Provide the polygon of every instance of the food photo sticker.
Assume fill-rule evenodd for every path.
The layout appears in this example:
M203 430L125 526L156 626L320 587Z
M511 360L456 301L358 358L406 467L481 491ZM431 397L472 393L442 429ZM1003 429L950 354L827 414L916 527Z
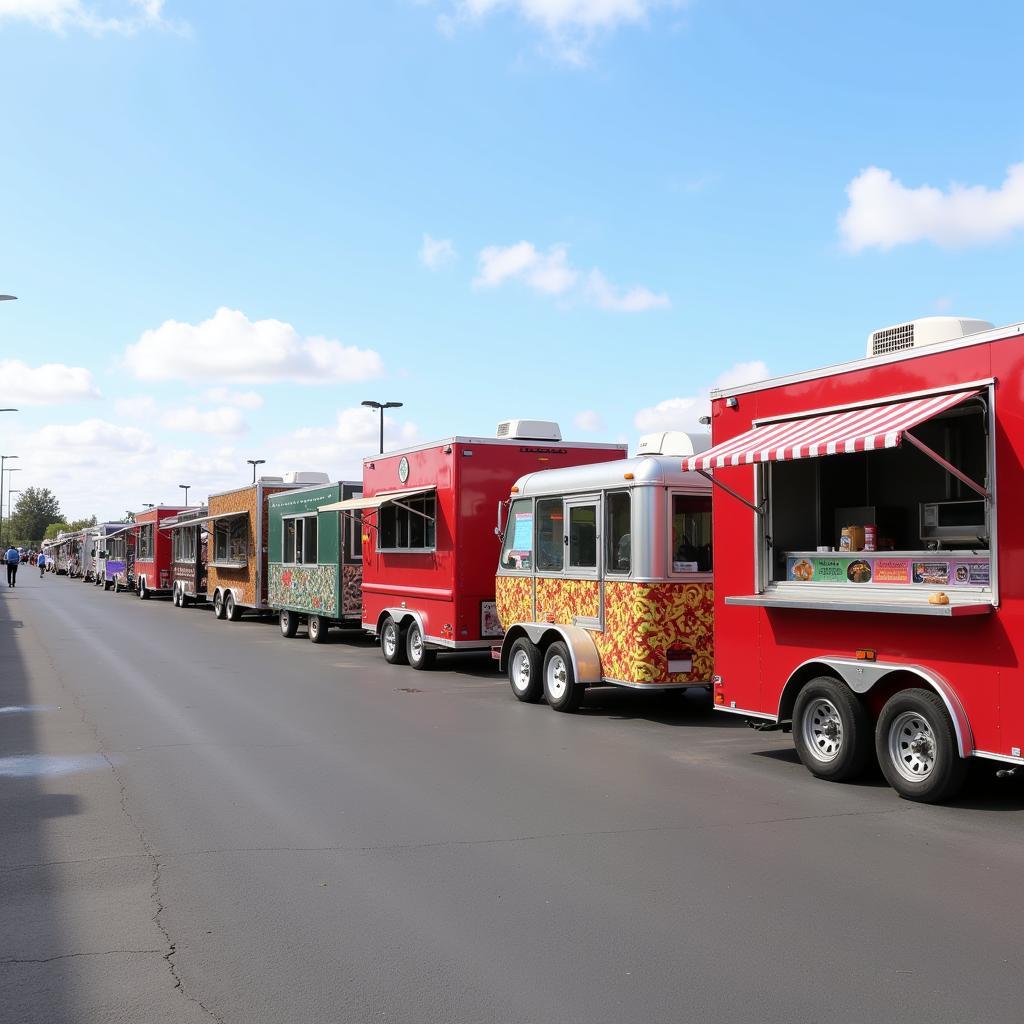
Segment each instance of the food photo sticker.
M858 584L870 582L872 577L872 569L870 563L862 559L851 561L847 567L847 578L852 583Z
M924 562L915 562L913 566L913 580L915 584L934 585L948 585L950 581L950 566L948 562L928 561Z

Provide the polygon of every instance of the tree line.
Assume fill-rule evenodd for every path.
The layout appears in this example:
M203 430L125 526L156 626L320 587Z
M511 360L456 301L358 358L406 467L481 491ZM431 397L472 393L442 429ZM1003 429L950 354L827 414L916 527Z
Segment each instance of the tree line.
M10 517L3 520L3 528L0 544L38 548L44 539L53 539L61 532L70 532L96 525L98 520L95 515L88 518L70 521L64 519L57 497L47 488L27 487L20 494Z

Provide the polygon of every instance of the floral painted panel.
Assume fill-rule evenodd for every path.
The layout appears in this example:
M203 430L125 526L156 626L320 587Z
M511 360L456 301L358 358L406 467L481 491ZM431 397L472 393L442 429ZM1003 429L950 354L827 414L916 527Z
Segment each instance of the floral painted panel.
M514 622L528 622L533 620L533 577L513 576L500 576L496 576L496 603L498 615L503 629L507 630Z
M335 619L338 615L338 573L336 565L300 566L284 566L273 563L269 568L269 604L276 608L284 607L296 611L318 613Z
M600 614L600 583L596 580L584 580L536 578L536 616L539 621L548 621L560 624L572 624L575 618L598 618Z
M607 582L605 586L605 630L594 635L601 657L603 675L608 678L640 683L711 681L713 668L713 586L709 584ZM668 673L668 651L672 648L692 651L692 671L688 673Z

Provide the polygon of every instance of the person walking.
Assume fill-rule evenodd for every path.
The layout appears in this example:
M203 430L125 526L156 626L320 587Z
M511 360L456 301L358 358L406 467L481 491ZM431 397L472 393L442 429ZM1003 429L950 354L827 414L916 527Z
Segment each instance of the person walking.
M42 552L40 552L36 557L36 564L40 571L41 580L44 576L46 564L46 555Z
M8 586L13 588L15 585L17 570L20 563L20 554L17 548L12 545L5 553L4 557L7 567L7 578Z

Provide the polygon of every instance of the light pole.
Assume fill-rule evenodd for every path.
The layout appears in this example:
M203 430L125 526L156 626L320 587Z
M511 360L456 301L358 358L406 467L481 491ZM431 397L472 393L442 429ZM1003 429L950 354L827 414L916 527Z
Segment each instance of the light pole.
M187 508L188 505L188 491L191 485L180 484L179 487L184 490L184 503Z
M17 296L6 294L0 294L0 301L11 301L16 300Z
M2 544L3 530L3 471L4 473L3 463L7 460L19 458L17 455L0 455L0 544Z
M10 489L9 487L7 496L8 520L9 520L13 517L12 510L12 499L14 494L21 493L21 489Z
M371 408L376 409L380 411L380 430L379 453L383 455L384 447L384 410L386 409L403 407L403 403L399 402L380 402L365 400L360 405Z
M248 464L253 466L253 484L257 483L256 482L256 473L258 465L265 464L266 460L262 459L250 459L246 460Z

